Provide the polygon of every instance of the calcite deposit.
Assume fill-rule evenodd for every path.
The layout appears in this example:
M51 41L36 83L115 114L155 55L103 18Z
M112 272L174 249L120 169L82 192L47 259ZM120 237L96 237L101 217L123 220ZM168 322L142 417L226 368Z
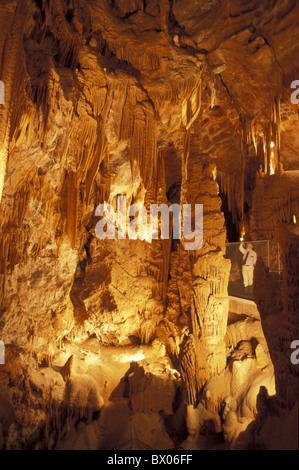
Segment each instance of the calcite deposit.
M0 107L0 339L3 351L0 361L0 449L88 449L92 450L229 449L298 449L298 366L290 361L292 341L299 340L298 324L299 122L298 106L291 100L291 83L299 78L299 4L297 0L204 0L198 1L172 0L0 0L0 78L3 90ZM124 237L117 216L115 222L115 238L97 238L98 206L107 203L117 212L118 196L125 196L126 207L141 203L149 215L151 204L192 208L190 222L193 229L196 224L194 205L203 204L203 232L201 248L186 251L183 238L172 238L174 215L170 215L170 237ZM259 256L255 271L252 299L234 298L228 288L232 273L238 281L238 268L227 255L227 242L238 242L240 237L253 241L277 243L277 273ZM127 212L127 225L134 218Z

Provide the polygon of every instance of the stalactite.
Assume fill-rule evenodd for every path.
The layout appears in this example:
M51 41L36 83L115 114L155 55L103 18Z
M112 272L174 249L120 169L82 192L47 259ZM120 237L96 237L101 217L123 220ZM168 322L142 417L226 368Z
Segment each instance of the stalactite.
M262 56L270 47L261 41L255 51L248 26L252 14L259 25L262 18L252 10L229 15L229 29L212 20L216 9L206 4L188 18L188 6L174 14L180 2L102 1L85 2L61 0L28 2L19 0L10 39L5 35L1 69L7 64L8 94L11 116L1 112L0 184L9 149L7 180L1 206L0 273L1 333L23 351L30 349L31 380L47 383L42 392L34 390L29 381L22 383L28 396L28 406L37 411L36 418L45 419L45 445L53 448L60 432L75 431L79 420L88 420L102 407L85 406L85 390L88 403L93 403L93 392L75 369L96 373L97 356L84 355L72 368L72 355L61 370L51 370L52 359L64 357L71 343L122 345L129 349L129 341L145 343L150 356L152 339L159 339L181 374L185 403L197 405L203 385L211 379L230 377L224 340L228 317L228 286L231 262L224 257L226 230L216 178L216 169L235 224L239 224L244 208L245 167L253 167L259 159L265 158L265 171L271 164L271 142L280 147L280 99L275 101L250 118L239 114L256 96L260 70L245 69L250 75L244 91L232 64L242 48L251 50L245 60ZM127 203L142 202L148 211L150 203L169 203L173 195L182 204L204 204L204 238L201 250L184 251L184 240L98 240L94 235L94 205L106 201L116 207L117 194L127 194ZM252 210L257 235L272 237L274 224L298 214L298 193L293 180L290 194L281 175L275 174L257 181ZM74 299L77 295L85 315L80 325L74 324ZM266 213L263 204L273 184L278 195ZM54 387L48 386L47 374L60 386L65 398L54 399ZM294 309L299 305L293 288L286 308ZM219 412L222 397L206 404L208 409ZM291 249L285 266L291 270L296 250ZM10 385L14 386L14 363L8 363L11 373ZM29 13L22 18L20 6L29 5ZM274 13L273 20L262 25L265 31L277 21ZM207 34L214 23L217 29L214 34ZM18 54L7 58L18 44ZM265 60L265 75L271 62ZM265 104L272 95L266 91ZM180 398L178 393L170 413ZM210 60L221 65L210 67Z
M299 213L297 181L297 176L295 172L281 174L267 175L261 180L258 183L253 194L252 205L252 212L250 225L252 234L258 239L271 239L275 237L275 228L278 222L282 222L287 223L293 221L293 216Z

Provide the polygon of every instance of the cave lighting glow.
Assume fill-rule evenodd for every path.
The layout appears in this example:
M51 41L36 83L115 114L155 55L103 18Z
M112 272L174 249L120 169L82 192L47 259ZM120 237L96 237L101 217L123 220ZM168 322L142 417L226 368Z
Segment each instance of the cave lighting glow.
M145 359L145 355L140 351L136 352L138 353L132 354L125 354L127 353L116 355L114 356L114 360L116 360L120 362L125 363L133 361L139 361Z

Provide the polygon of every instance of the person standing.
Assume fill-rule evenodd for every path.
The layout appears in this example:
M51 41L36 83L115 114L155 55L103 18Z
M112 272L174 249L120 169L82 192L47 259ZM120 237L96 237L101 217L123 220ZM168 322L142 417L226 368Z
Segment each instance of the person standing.
M254 268L256 264L257 258L257 254L253 249L253 245L251 242L247 243L247 247L245 248L243 243L241 242L239 249L243 255L242 272L245 293L252 293L253 280Z

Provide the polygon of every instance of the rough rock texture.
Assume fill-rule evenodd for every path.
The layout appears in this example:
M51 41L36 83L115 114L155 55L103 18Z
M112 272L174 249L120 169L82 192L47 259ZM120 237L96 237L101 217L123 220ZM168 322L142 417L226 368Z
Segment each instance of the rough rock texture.
M0 0L0 78L5 86L5 105L0 105L0 336L5 345L6 365L0 365L0 393L8 407L0 411L0 448L107 448L135 446L172 448L183 443L187 448L248 447L256 445L248 434L242 444L239 437L258 412L256 399L262 386L273 396L284 375L276 360L280 347L270 334L274 302L280 315L281 297L272 299L260 288L256 300L261 316L253 320L248 314L231 321L227 288L231 262L225 258L225 245L233 223L235 232L255 239L274 238L277 222L290 222L298 213L298 107L290 102L290 83L299 76L299 3L295 0L204 0L200 2L157 0L10 0ZM143 203L149 213L149 204L203 204L203 244L199 250L185 251L183 240L122 239L117 227L116 240L96 238L97 206L105 201L117 209L118 195L126 196L126 205ZM288 290L288 323L293 330L297 290ZM134 423L138 437L129 434ZM223 407L230 403L232 409L223 413ZM282 242L284 253L292 249ZM270 438L264 446L274 445ZM288 269L285 253L284 270Z

